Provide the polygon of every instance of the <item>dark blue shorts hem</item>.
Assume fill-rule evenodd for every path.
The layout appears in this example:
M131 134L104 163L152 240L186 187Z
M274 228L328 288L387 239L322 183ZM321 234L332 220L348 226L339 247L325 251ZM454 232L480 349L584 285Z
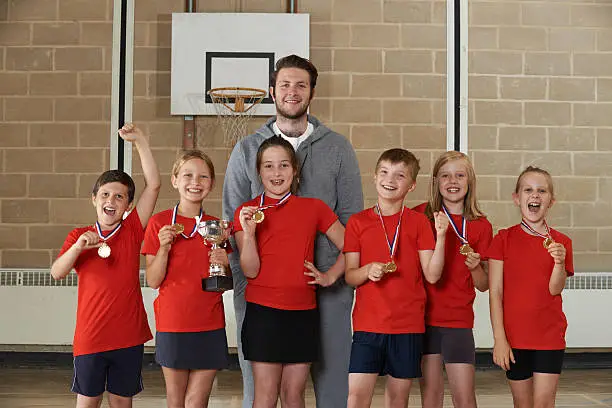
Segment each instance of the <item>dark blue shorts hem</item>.
M409 379L422 377L421 366L421 359L423 352L423 333L393 334L359 332L354 332L349 369L349 373L366 373L382 375L389 375L394 378Z
M97 397L106 391L124 397L132 397L143 390L142 376L141 372L144 348L144 344L132 347L84 355L74 356L74 374L71 390L75 393L90 397Z

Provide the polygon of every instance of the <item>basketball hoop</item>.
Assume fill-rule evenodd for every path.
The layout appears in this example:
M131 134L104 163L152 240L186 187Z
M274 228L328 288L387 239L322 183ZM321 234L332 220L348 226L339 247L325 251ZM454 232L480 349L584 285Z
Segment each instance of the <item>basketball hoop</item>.
M226 146L232 147L242 138L246 136L247 130L247 124L255 112L257 107L266 96L268 91L256 88L236 87L211 88L208 92L217 113L218 123L220 123L224 134L224 139Z

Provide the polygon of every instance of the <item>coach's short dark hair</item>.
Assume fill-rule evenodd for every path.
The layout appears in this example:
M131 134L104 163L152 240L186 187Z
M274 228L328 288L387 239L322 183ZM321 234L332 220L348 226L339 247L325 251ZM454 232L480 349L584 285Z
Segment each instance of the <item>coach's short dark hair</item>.
M276 62L275 71L271 74L270 79L270 87L275 88L277 76L279 71L284 68L298 68L307 71L310 77L310 86L312 91L315 88L318 76L318 72L316 68L310 60L306 59L294 54L287 56L280 59Z
M118 182L124 185L128 188L128 198L130 203L134 200L135 194L135 185L133 180L130 175L120 170L108 170L100 175L96 181L93 187L92 193L95 197L100 187L106 184L114 182Z

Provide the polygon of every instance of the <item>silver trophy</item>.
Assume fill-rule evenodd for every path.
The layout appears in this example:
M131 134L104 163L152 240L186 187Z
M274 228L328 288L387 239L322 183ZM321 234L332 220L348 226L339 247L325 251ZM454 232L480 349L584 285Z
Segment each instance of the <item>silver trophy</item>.
M212 245L212 249L220 248L221 244L227 241L231 233L232 228L230 220L208 220L198 224L198 232L203 236L204 240ZM233 289L232 277L227 275L227 270L223 265L211 263L209 267L209 277L202 279L202 289L206 291L221 292Z

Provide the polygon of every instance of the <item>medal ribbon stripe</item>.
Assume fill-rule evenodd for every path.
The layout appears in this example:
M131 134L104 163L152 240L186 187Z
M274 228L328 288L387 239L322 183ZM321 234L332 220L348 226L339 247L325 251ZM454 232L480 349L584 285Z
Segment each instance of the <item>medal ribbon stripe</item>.
M462 214L462 233L460 233L457 227L448 210L444 204L442 204L442 208L445 214L449 220L451 226L459 240L464 244L468 244L467 235L467 222L464 216Z
M379 204L377 202L376 208L386 239L390 253L391 262L393 261L399 239L399 233L402 219L405 207L402 204L402 210L400 214L399 220L394 234L393 241L389 241L389 239L384 222L380 208Z
M534 235L544 238L550 238L552 239L550 235L550 230L546 222L547 221L543 221L547 231L545 235L538 232L534 229L523 219L522 218L521 225L523 226L530 232Z
M186 239L189 239L193 237L196 233L198 229L199 224L203 216L203 211L201 207L200 209L200 214L196 217L195 218L195 223L194 227L192 231L189 235L185 235L182 231L180 234ZM178 212L178 208L179 204L177 204L174 208L173 210L171 224L172 225L176 224L176 220Z
M98 221L96 221L95 227L98 235L102 241L106 241L116 234L120 229L122 225L121 221L109 234L105 236L102 231L101 227Z
M277 203L264 206L264 202L265 194L263 192L260 198L260 204L258 210L258 211L262 211L271 208L279 206L283 204L289 199L292 194L293 193L289 192L277 202Z
M547 224L545 220L544 219L544 224L546 228L546 235L541 234L534 229L530 226L528 224L524 219L522 219L521 224L526 229L533 234L542 238L544 238L543 244L544 248L548 249L549 246L555 242L553 238L551 237L550 233L550 229Z

